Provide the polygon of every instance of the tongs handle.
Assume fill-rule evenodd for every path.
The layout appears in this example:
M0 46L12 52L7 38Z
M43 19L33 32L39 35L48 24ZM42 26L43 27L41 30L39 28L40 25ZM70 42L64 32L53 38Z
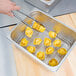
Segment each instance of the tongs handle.
M29 15L26 14L20 11L17 11L20 13L26 16L35 21L39 23L37 20Z
M31 26L22 20L22 18L15 12L18 12L24 15L25 14L20 11L12 11L12 12L17 19L28 26L31 27ZM1 26L0 28L4 28L17 25L18 24L13 24L9 25ZM30 18L31 18L31 16L25 15L26 16ZM36 20L33 18L32 18L32 19Z
M29 18L42 25L43 25L43 24L34 18L27 14L20 11L16 11L18 12L25 16Z
M14 11L12 11L15 17L20 21L30 27L32 27L30 25L23 21L21 17Z
M27 23L22 20L22 18L15 12L18 12L23 15L28 17L29 18L42 25L41 23L34 18L20 11L12 11L15 17L20 21L30 27L32 27ZM6 26L0 27L2 28L12 26L14 25L8 25Z

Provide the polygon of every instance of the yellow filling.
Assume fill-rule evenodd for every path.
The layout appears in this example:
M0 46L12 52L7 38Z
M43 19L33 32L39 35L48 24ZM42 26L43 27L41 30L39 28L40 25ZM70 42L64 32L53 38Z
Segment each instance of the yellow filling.
M44 41L44 45L46 46L50 46L51 44L51 40L49 38L45 38Z
M25 31L25 35L28 37L32 37L33 33L33 30L29 27L27 27Z
M41 60L44 60L45 58L45 53L41 51L37 53L37 57Z
M57 52L61 55L66 55L67 54L67 50L64 48L60 48Z
M41 45L39 44L43 41L42 40L41 38L35 38L33 44L36 45Z
M57 66L58 65L58 61L56 59L52 59L49 61L49 65L52 66Z
M27 46L28 42L29 41L25 39L27 38L23 38L20 43L21 46Z
M56 38L57 34L55 32L51 31L50 30L49 35L51 38Z
M53 43L54 46L57 47L61 47L61 40L55 40Z
M42 25L36 22L34 22L32 27L38 31L40 32L44 32L46 28Z
M46 49L46 54L52 54L54 52L54 48L53 47L49 47L47 48Z
M28 46L27 49L30 53L35 53L36 48L32 46Z

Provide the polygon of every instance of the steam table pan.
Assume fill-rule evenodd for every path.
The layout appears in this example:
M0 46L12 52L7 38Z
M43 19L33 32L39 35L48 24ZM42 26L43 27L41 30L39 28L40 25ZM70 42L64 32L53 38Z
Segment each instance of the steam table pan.
M54 6L62 0L24 0L24 1L29 3L30 4L31 4L36 7L46 12L48 12L52 9L53 9Z
M23 25L23 23L20 23L12 29L9 35L9 39L19 48L27 54L36 61L37 61L41 64L48 69L52 71L57 71L58 69L61 65L72 50L72 47L73 49L76 43L76 32L74 28L73 30L73 28L66 25L52 17L46 13L43 12L39 10L33 10L29 15L36 19L38 21L46 27L46 31L42 33L39 32L35 30L34 31L33 29L34 33L31 39L27 37L26 36L24 30L23 32L20 30ZM21 46L20 47L20 42L22 38L26 38L29 42L30 44L27 45L31 45L35 46L31 43L33 43L33 39L35 38L39 38L40 37L43 41L45 37L49 37L48 35L48 31L54 31L58 32L58 34L56 38L54 39L60 39L62 42L62 46L60 47L67 49L67 51L68 51L66 55L62 56L61 56L58 54L56 49L58 48L55 48L55 50L53 54L49 56L45 55L45 60L42 61L37 58L36 55L38 51L44 51L45 53L45 48L43 44L43 43L38 47L36 48L38 48L35 53L36 54L32 54L25 49L27 48L25 48ZM48 61L53 58L54 58L58 61L59 64L58 65L53 67L48 65ZM30 21L30 23L28 24L32 25L33 20L31 20L32 19L26 17L24 21L28 23ZM52 44L51 46L53 46Z

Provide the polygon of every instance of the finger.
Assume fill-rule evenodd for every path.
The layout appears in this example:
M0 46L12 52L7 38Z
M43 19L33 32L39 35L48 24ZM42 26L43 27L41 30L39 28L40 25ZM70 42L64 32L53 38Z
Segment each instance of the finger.
M13 10L20 10L20 7L19 6L15 6L14 5Z
M16 3L15 2L11 2L12 5L16 6Z
M13 13L11 12L7 13L8 16L14 17Z

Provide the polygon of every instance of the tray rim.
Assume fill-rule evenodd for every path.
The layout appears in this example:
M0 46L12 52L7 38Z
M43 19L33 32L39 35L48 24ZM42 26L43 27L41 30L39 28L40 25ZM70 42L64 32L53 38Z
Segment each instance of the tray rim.
M48 69L54 72L57 71L67 57L75 46L76 44L76 40L75 42L69 50L68 52L64 57L59 64L60 65L58 65L54 67L48 65L43 62L37 58L37 57L30 53L25 49L18 44L13 40L12 41L11 34L14 30L21 22L17 24L10 32L8 36L8 39L12 42L18 47L20 48L18 49L20 49L30 56L31 57L44 66ZM67 25L66 25L62 22L53 17L42 11L37 9L34 9L34 10L29 13L31 13L37 11L41 12L46 15L55 20L61 23L65 26L72 30L72 31L76 32L76 30L73 28Z

